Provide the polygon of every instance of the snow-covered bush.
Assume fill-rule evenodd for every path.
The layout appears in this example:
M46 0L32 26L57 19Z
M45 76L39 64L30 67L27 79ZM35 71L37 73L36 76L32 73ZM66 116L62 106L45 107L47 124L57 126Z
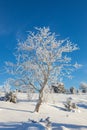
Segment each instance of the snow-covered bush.
M64 105L67 111L72 111L70 110L78 109L78 108L76 104L77 103L72 102L72 99L70 98L68 98L66 102L65 104L64 102Z
M35 121L37 120L28 119L28 122L31 123L39 123L40 124L45 127L45 130L52 130L52 124L50 120L50 117L48 117L44 119L42 118L38 121L40 122Z
M5 98L6 101L9 101L15 103L17 102L17 98L15 94L12 92L8 92L10 93L6 93Z

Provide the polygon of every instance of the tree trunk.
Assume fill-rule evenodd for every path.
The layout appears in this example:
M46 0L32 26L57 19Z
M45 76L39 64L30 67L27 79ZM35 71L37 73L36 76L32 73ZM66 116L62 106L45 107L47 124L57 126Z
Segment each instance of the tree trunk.
M45 86L40 90L39 97L39 99L36 105L35 111L38 112L39 112L39 109L42 102L43 94L43 90Z
M39 109L42 102L43 95L43 91L47 82L47 80L46 80L43 85L43 86L40 90L39 95L39 99L36 105L35 112L39 112Z
M36 106L35 111L38 112L39 112L39 109L42 102L42 98L39 98L39 100Z

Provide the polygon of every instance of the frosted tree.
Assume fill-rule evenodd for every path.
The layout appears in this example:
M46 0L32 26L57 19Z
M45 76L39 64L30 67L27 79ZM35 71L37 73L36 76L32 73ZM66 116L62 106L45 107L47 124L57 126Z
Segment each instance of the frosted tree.
M75 91L75 87L70 87L70 90L71 94L75 94L76 90Z
M7 79L4 83L3 87L5 92L5 93L9 93L11 89L10 80L11 79Z
M87 92L87 83L83 82L81 82L80 84L80 88L84 94L85 93Z
M50 86L53 83L57 83L61 77L65 77L72 78L71 73L75 68L79 68L80 66L79 64L75 63L76 64L71 64L71 59L68 55L69 52L72 52L79 49L76 44L70 43L72 42L68 39L61 40L56 34L51 32L49 28L44 27L42 28L34 28L36 29L35 32L29 32L29 33L25 41L22 42L18 41L17 52L16 57L17 63L15 64L8 62L6 63L8 67L8 71L16 76L17 81L20 81L20 84L24 84L28 87L32 87L30 88L35 89L39 92L39 99L36 105L35 111L38 112L43 99L43 93L46 86Z

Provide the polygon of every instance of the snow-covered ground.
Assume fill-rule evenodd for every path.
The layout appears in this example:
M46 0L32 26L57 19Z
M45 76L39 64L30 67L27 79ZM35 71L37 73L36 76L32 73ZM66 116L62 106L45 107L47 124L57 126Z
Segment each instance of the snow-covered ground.
M2 101L0 101L0 130L45 130L46 120L44 120L48 117L50 117L51 125L52 126L48 128L51 130L87 130L87 94L72 95L60 94L55 94L45 95L44 102L41 106L40 109L39 113L34 112L36 102L38 98L38 96L37 94L33 94L32 99L32 101L28 101L27 99L27 95L22 93L17 93L18 101L16 104L8 102ZM65 103L67 98L68 98L71 97L73 102L74 102L78 105L78 109L74 112L73 111L71 112L66 111L64 105L64 101ZM42 120L42 121L39 120L43 119Z

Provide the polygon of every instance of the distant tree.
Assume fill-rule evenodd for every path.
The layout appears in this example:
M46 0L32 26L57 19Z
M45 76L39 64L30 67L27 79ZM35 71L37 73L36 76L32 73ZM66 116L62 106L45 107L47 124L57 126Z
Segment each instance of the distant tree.
M78 88L76 92L77 92L78 95L79 91Z
M7 79L4 83L3 88L6 93L10 92L11 88L10 81L10 79Z
M83 82L81 82L80 85L80 91L81 89L83 93L86 93L87 91L87 83Z
M8 101L15 103L17 102L17 98L15 93L14 95L14 93L10 91L10 92L5 94L5 100Z
M60 82L55 85L52 85L52 90L53 88L54 93L64 93L65 91L64 84Z
M75 89L76 88L72 87L70 89L71 94L75 94Z
M66 77L71 78L71 74L72 70L73 70L80 67L80 65L76 63L75 64L71 64L71 58L66 55L67 53L72 52L76 50L78 50L78 48L76 44L70 43L72 42L68 39L61 40L56 34L51 32L49 28L44 27L42 28L36 28L36 31L34 32L29 32L29 33L26 40L24 42L18 41L17 52L16 56L15 54L16 60L16 64L10 62L6 62L8 72L15 75L15 79L18 80L23 86L23 84L27 86L27 87L31 87L39 92L39 99L36 105L35 111L38 112L41 104L42 103L44 88L45 90L46 85L49 86L53 83L55 82L56 83L59 81L60 77Z

